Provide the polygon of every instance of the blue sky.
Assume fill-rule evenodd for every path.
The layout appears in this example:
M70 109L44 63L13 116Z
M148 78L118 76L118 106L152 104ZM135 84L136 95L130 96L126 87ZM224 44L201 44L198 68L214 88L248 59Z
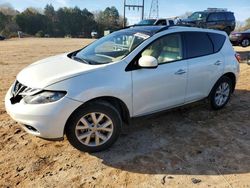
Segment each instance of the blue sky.
M169 17L178 16L183 14L188 11L191 12L205 9L209 7L215 8L226 8L229 10L234 12L237 20L239 21L243 21L250 17L250 0L202 0L204 1L198 0L159 0L159 17ZM90 11L102 10L109 6L116 6L122 16L123 14L123 0L0 0L0 5L6 3L10 4L16 9L21 11L28 7L44 8L45 4L51 3L55 8L67 6L68 7L72 7L77 6L81 8L86 8ZM135 11L129 10L127 16L129 20L130 24L132 24L140 20L140 14L136 9ZM149 15L150 6L152 0L145 0L145 16ZM133 3L137 4L142 0L127 0L128 3Z

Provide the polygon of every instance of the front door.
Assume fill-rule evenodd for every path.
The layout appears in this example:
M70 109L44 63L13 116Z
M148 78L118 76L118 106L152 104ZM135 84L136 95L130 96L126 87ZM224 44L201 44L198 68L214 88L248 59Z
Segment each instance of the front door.
M147 69L143 68L135 70L134 69L132 73L133 89L133 108L134 116L144 115L150 113L159 111L165 109L180 105L184 103L187 81L187 60L183 60L182 39L181 34L170 34L157 39L141 52L141 56L152 56L157 59L159 64L157 68L153 69Z

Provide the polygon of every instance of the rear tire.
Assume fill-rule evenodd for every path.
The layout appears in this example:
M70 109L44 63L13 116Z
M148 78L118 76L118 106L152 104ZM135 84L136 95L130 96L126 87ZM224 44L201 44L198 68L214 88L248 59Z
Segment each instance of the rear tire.
M244 47L248 47L250 44L250 40L245 38L245 40L244 38L241 42L241 46Z
M233 86L232 81L231 79L225 76L221 78L216 82L216 83L213 88L209 96L209 99L211 107L213 110L217 110L221 109L227 104L230 99L231 94L233 90Z
M72 146L81 151L90 152L97 152L102 151L110 147L118 138L121 131L122 123L121 117L117 109L108 103L101 101L97 101L84 106L79 107L70 117L66 124L65 130L68 140Z

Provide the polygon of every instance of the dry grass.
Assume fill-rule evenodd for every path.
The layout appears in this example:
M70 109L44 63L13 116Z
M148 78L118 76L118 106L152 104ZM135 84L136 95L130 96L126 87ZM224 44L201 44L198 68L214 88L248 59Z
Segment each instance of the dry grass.
M15 79L16 74L23 68L34 61L56 54L78 49L92 41L91 40L81 39L15 39L0 42L0 165L0 187L70 187L119 186L140 187L242 187L250 187L250 76L250 66L241 63L241 73L235 94L227 107L219 112L211 111L204 102L199 103L173 111L165 112L160 115L134 120L130 126L125 128L124 132L118 141L110 150L96 154L82 153L72 148L66 140L61 142L48 142L25 133L5 112L3 101L5 93ZM197 181L191 178L201 179L201 182Z

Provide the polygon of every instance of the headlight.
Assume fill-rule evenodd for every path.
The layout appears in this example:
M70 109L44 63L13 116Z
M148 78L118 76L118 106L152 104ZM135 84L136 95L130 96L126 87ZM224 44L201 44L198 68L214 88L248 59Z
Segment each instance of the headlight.
M60 91L43 91L39 93L32 96L25 96L23 99L25 103L30 104L41 104L53 102L57 101L64 97L66 94L66 92Z
M235 34L236 37L239 37L243 34L236 33L238 34Z

